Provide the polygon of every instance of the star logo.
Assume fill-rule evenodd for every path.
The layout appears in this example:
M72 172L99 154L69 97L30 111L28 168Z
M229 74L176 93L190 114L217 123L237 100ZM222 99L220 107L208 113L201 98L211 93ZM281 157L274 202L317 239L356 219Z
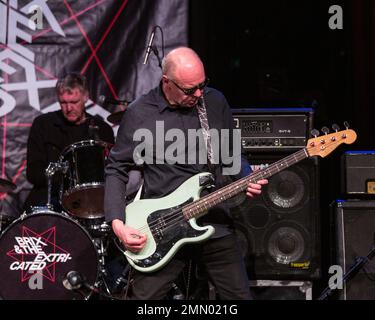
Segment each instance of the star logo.
M65 262L71 259L70 253L57 245L56 244L56 226L52 227L41 233L36 232L27 227L22 226L22 237L14 237L17 243L12 250L8 251L7 255L16 261L16 267L11 270L21 270L21 282L24 282L31 278L34 274L38 273L50 281L54 283L56 279L56 264L58 263ZM42 266L42 268L38 268L38 266Z

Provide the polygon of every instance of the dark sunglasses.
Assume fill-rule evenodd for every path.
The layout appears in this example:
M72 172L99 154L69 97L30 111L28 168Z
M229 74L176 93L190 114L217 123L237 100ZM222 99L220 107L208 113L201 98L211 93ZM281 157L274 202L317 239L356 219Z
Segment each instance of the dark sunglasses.
M186 95L193 95L199 88L199 90L203 90L208 84L209 82L209 78L206 78L203 83L198 84L198 85L188 89L180 87L177 83L170 79L169 80L178 88Z

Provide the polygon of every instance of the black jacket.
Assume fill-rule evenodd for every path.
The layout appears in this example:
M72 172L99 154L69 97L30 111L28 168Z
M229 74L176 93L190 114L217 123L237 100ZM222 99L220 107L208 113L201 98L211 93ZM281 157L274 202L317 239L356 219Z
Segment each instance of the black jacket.
M27 168L26 172L28 181L33 184L33 188L30 193L23 208L27 209L31 206L45 205L47 201L47 182L45 174L45 170L48 166L50 162L57 162L63 150L70 145L79 141L92 139L95 140L101 140L113 144L114 142L114 136L112 128L101 119L90 115L86 114L88 120L80 125L75 125L68 122L64 117L61 110L37 116L34 120L29 135L27 149ZM57 195L58 186L54 180L54 184L53 196ZM99 127L94 131L88 128Z

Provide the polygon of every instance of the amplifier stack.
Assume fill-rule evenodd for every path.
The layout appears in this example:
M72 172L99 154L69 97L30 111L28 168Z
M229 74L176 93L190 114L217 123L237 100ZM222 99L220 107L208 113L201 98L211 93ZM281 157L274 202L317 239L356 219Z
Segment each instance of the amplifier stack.
M317 159L309 158L280 172L269 179L269 184L263 188L261 196L257 197L251 201L238 201L231 211L235 219L236 230L243 253L249 276L253 280L270 280L275 287L279 281L310 281L321 277L321 254L319 196L319 165ZM250 164L254 170L265 167L305 147L313 125L313 109L307 108L247 108L232 110L235 127L241 129L242 145Z

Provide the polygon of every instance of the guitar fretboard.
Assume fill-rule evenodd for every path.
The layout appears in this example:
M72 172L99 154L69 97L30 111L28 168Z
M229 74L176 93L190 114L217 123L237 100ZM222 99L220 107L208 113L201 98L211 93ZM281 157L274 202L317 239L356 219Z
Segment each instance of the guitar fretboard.
M304 148L280 160L261 170L256 171L245 177L240 179L205 196L194 202L189 204L182 208L185 219L197 218L206 214L209 209L236 195L241 192L244 192L250 182L254 183L260 180L268 178L302 160L309 157L307 150Z

